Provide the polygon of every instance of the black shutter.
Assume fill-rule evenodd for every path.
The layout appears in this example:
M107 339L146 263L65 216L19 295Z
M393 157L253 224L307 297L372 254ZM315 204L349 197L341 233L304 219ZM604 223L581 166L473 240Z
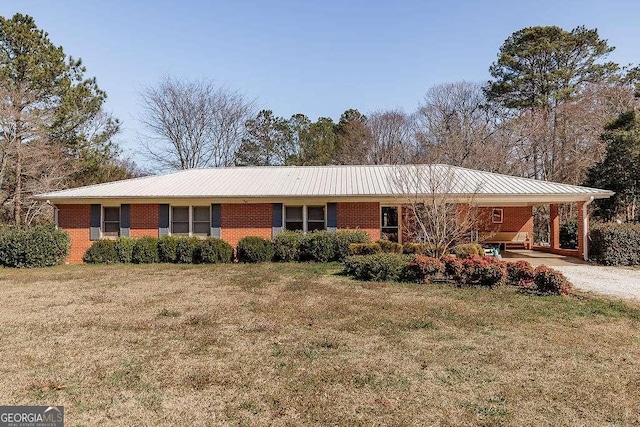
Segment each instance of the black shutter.
M211 237L221 238L221 204L211 204L211 228L210 233Z
M130 204L122 204L120 207L120 236L125 237L130 237Z
M272 237L275 237L279 233L283 231L283 203L273 203L273 210L272 208L273 213L272 220Z
M170 208L169 204L159 204L159 213L158 236L164 236L169 235L170 226L169 221L169 208Z
M96 240L100 239L101 223L101 204L91 204L90 213L90 240Z
M327 230L330 231L336 231L337 229L337 203L328 203L327 206Z

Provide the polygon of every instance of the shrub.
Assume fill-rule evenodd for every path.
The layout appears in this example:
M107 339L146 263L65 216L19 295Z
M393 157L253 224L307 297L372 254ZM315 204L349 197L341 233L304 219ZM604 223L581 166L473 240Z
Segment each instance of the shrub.
M83 262L91 264L114 264L120 261L116 247L116 240L101 239L94 242L86 252L83 257Z
M122 263L131 263L132 261L133 248L136 242L136 238L126 237L120 237L115 240L115 250L117 254L118 261Z
M403 246L400 244L396 242L392 242L388 240L384 239L381 239L376 242L384 253L397 253L402 254L403 252Z
M590 257L595 261L601 264L608 265L622 265L627 266L640 265L640 224L628 224L607 223L594 225L591 230L590 237Z
M306 235L305 235L300 244L300 260L305 261L310 261L327 262L336 260L336 238L334 232L322 231L315 231Z
M571 289L571 285L563 274L546 266L540 266L535 269L534 282L535 288L538 293L544 295L567 295Z
M462 261L461 259L451 255L447 255L442 258L444 265L444 271L446 276L455 281L460 281L462 277L463 269Z
M353 243L349 245L350 251L352 255L368 255L380 253L383 251L378 243Z
M283 231L275 236L274 241L275 258L277 261L288 262L300 260L300 248L301 242L304 236L300 231Z
M480 244L476 243L471 243L467 244L461 244L454 247L451 252L460 258L468 258L474 255L480 256L484 256L484 249Z
M534 270L530 263L523 260L513 262L507 262L506 266L507 270L508 282L510 285L519 286L527 286L533 282L534 276Z
M506 283L507 279L507 271L505 263L492 257L482 257L473 255L468 258L464 259L449 256L444 258L445 268L445 272L449 278L455 282L459 286L472 286L495 287Z
M338 231L331 233L334 240L334 261L342 261L350 255L350 250L349 245L355 243L369 243L371 240L369 234L363 230L338 230Z
M443 252L435 249L433 245L425 243L407 243L403 245L403 253L406 254L424 255L426 256L433 257Z
M570 249L574 249L578 248L578 242L577 238L578 232L578 226L576 218L568 221L561 224L559 228L559 242L561 248Z
M434 276L444 273L445 269L445 265L444 262L436 258L423 256L417 256L407 265L407 274L406 279L410 281L430 283Z
M52 226L38 226L33 228L23 229L17 228L0 230L0 266L11 267L41 267L50 266L62 263L69 253L69 236L66 232L59 230Z
M238 242L237 249L237 257L240 262L249 263L267 262L273 260L275 253L273 241L255 236L248 236L243 238Z
M176 259L177 239L173 236L163 236L158 239L157 247L158 251L158 256L159 262L168 263L175 263Z
M229 263L233 262L233 249L231 245L224 241L218 238L206 238L208 239L201 240L195 250L194 255L194 262L206 264L225 263Z
M132 262L138 264L149 263L153 263L158 262L158 239L156 238L146 236L136 240L132 253Z
M401 254L379 253L380 254L353 256L346 258L344 262L344 270L345 274L352 276L359 280L368 281L399 281L406 277L406 272L409 259Z
M194 263L194 254L196 250L200 243L200 239L196 237L178 237L176 240L176 254L175 261L176 263L187 264Z

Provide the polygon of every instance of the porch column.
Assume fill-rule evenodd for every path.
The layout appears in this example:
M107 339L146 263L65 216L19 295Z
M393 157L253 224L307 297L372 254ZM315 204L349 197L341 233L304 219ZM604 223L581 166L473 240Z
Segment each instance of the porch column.
M559 215L559 211L558 204L551 204L550 207L550 246L552 250L556 250L560 248L560 241L559 230L560 226Z
M589 218L587 210L584 202L577 202L577 224L578 228L577 233L578 247L579 257L586 260L588 256L588 236Z

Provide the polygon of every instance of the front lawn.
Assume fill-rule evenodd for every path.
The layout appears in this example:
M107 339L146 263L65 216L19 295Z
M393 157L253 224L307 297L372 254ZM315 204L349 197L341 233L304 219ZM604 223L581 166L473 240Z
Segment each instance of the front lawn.
M2 404L64 404L67 425L333 425L631 425L640 417L640 306L586 296L540 297L518 293L515 289L455 289L448 286L362 283L335 274L341 269L334 264L293 264L182 266L160 265L70 266L29 270L0 270L0 340L0 393Z

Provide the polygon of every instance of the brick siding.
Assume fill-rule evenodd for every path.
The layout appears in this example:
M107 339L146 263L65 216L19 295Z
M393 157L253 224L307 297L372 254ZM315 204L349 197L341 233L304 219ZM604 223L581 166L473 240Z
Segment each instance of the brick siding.
M92 243L90 240L90 205L59 205L58 222L59 228L65 231L70 235L71 243L70 252L66 262L75 263L81 263L83 255Z
M130 204L130 237L143 237L145 236L158 237L159 213L159 204Z
M360 229L366 231L374 241L380 239L381 231L381 219L380 204L376 202L345 202L337 204L337 223L338 229Z
M271 239L272 235L272 204L268 203L247 203L245 204L224 204L221 208L221 238L229 243L235 248L240 239L247 236L256 236Z

